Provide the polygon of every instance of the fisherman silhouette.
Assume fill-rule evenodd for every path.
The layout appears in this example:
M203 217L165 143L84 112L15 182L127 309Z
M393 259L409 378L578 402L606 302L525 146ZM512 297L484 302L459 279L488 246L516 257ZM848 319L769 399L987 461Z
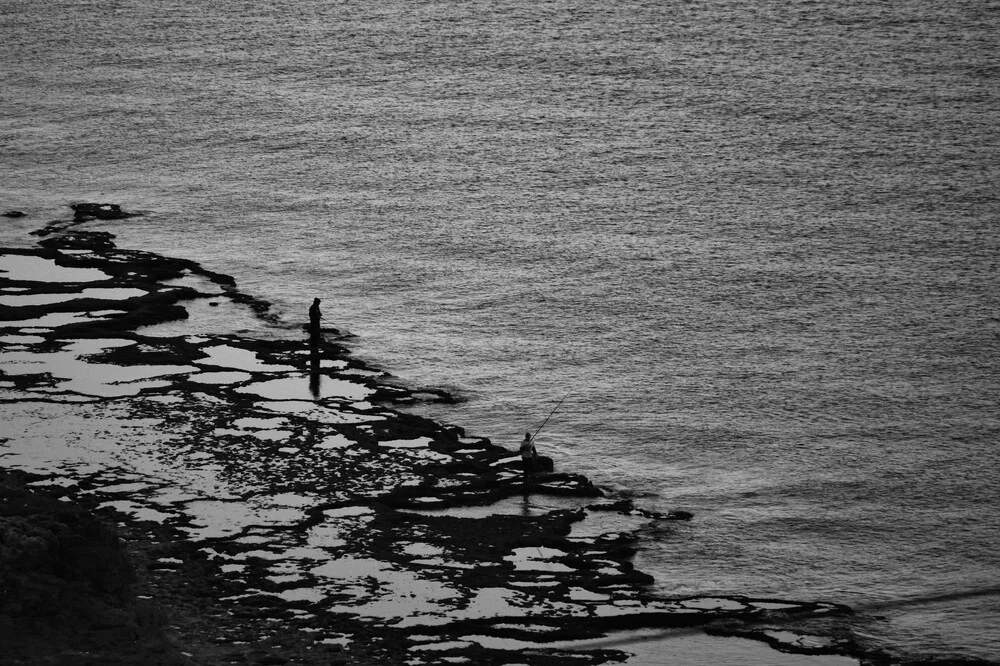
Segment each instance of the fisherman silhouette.
M313 345L318 344L320 337L320 321L322 316L319 306L321 302L320 298L315 298L309 309L310 325L309 323L310 341Z
M534 465L534 461L533 459L537 457L537 452L532 440L532 435L526 432L525 437L520 446L520 453L522 460L523 470L526 474L531 471L533 471Z

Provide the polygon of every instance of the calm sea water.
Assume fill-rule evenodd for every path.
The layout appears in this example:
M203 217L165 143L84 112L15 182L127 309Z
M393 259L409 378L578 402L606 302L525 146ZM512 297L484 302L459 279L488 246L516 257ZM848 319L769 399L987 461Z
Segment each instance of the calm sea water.
M541 452L650 508L693 510L694 522L645 534L638 563L666 594L719 593L831 600L859 607L859 629L900 656L946 654L1000 659L999 522L1000 282L998 278L1000 7L996 2L707 0L703 2L350 1L124 0L112 2L5 0L0 13L4 54L0 74L0 207L24 209L31 217L2 223L5 244L31 244L26 232L67 214L70 201L110 201L146 216L101 227L119 234L119 244L191 258L236 277L243 289L272 301L284 324L266 334L294 335L313 297L322 297L328 322L355 334L355 352L415 384L446 386L467 400L457 407L426 407L425 413L512 447L566 397L539 437Z

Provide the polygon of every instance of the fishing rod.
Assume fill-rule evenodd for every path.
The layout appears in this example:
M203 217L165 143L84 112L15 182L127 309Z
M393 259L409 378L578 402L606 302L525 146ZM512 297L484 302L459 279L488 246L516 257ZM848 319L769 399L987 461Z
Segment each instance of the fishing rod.
M535 437L545 425L548 421L555 413L563 403L574 391L575 389L570 391L564 396L550 413L531 437L529 441L533 441Z

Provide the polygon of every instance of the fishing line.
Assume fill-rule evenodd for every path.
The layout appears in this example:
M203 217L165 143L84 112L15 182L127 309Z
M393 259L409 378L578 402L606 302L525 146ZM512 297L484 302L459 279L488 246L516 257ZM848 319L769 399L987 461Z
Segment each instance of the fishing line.
M573 393L575 389L571 390L564 396L550 413L531 437L529 441L533 441L534 439L540 431L568 397Z

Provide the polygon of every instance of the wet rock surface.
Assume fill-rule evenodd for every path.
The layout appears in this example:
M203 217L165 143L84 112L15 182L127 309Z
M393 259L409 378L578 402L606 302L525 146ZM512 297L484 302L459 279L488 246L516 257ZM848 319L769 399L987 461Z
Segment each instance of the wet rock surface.
M37 249L0 252L0 399L8 425L0 439L0 467L18 471L3 484L0 632L13 664L72 663L83 653L102 656L93 663L123 663L141 653L148 663L355 664L599 664L624 659L622 648L589 646L582 641L637 629L697 627L769 641L784 651L832 654L863 651L848 633L808 644L798 630L775 634L795 622L844 616L850 609L833 604L734 598L655 598L648 592L649 576L633 569L634 531L643 524L692 519L690 513L651 514L626 501L611 501L583 476L555 470L547 458L525 471L518 455L480 437L399 410L417 400L452 400L444 391L405 389L348 354L335 330L313 345L295 335L280 340L162 330L161 324L183 322L193 303L206 301L268 317L267 304L239 292L231 280L190 262L116 248L109 234L62 230ZM51 601L84 596L54 613Z

